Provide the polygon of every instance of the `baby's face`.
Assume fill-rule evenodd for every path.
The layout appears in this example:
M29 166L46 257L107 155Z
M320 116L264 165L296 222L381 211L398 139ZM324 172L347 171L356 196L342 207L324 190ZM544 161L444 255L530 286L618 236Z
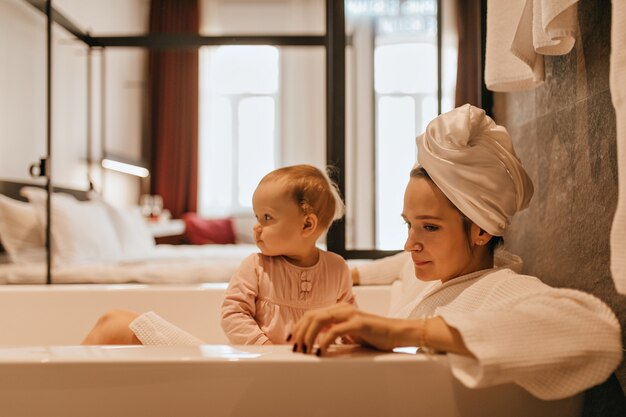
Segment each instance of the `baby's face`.
M302 250L303 238L302 234L305 220L305 216L294 201L286 194L284 184L280 181L265 181L256 188L253 197L253 209L257 222L253 228L256 244L263 254L269 256L276 256L280 255L289 256Z

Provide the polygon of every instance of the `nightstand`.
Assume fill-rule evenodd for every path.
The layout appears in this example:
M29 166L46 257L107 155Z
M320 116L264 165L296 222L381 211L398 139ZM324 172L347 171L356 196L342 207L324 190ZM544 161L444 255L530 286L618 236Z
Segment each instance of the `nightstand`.
M167 219L169 220L147 221L148 227L154 237L157 244L180 244L184 243L185 222L180 219Z

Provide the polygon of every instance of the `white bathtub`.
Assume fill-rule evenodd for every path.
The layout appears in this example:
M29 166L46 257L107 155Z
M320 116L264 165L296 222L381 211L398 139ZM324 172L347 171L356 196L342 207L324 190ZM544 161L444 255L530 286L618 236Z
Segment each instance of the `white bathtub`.
M189 285L101 285L97 284L79 285L28 285L0 286L0 345L72 345L79 344L100 315L113 308L123 308L141 312L152 310L209 344L227 344L228 340L221 330L219 315L226 285L222 283ZM355 295L361 308L372 313L385 314L389 308L390 298L389 286L370 286L366 287L355 287Z
M212 284L196 286L163 286L105 285L0 287L0 415L13 416L161 416L324 416L343 415L380 416L384 415L456 417L461 416L580 416L582 396L552 402L540 401L514 385L475 390L464 388L450 373L446 356L428 356L403 352L385 353L342 347L332 356L321 358L292 353L289 346L261 347L228 347L219 325L218 313L225 285ZM115 307L144 311L151 309L211 344L197 348L145 347L72 347L80 341L101 313ZM357 287L355 292L361 308L377 313L386 313L390 300L389 287Z

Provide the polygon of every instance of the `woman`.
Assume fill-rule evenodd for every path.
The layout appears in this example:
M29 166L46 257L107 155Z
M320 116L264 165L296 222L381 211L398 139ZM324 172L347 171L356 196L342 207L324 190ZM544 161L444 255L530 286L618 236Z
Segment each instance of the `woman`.
M621 362L622 352L619 323L610 309L602 302L589 294L569 289L553 289L536 278L514 272L515 257L494 267L494 252L515 213L527 207L533 192L532 183L513 150L511 139L504 128L495 124L481 109L466 105L435 118L417 140L419 165L412 171L405 193L403 215L409 233L404 249L410 252L416 277L428 283L417 297L396 314L404 319L379 317L359 311L352 306L340 305L307 313L294 327L290 339L294 344L294 351L326 354L329 346L337 337L346 336L357 342L383 350L404 346L417 346L426 351L448 352L452 373L468 387L481 387L514 382L542 400L568 397L605 380ZM311 349L317 338L319 348Z

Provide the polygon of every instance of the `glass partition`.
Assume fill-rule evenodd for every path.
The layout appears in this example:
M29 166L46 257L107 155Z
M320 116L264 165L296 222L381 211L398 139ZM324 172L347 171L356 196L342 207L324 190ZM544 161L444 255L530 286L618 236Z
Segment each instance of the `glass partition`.
M47 111L46 48L47 30L45 17L22 0L0 1L0 53L3 57L3 62L0 66L0 151L0 211L0 268L26 263L36 262L41 271L45 271L46 261L45 236L45 191L41 190L44 197L41 210L37 211L26 203L27 199L20 191L22 185L27 184L43 187L46 183L45 178L37 177L47 164ZM5 283L7 277L2 277L0 282ZM32 164L32 175L28 172Z
M332 245L349 258L349 251L377 252L401 249L406 233L401 220L402 196L409 172L416 159L415 138L438 113L453 107L456 43L446 28L454 26L449 0L345 0L342 11L330 0L274 1L201 0L201 36L232 36L222 45L218 37L200 49L199 212L204 215L235 214L248 211L251 193L260 176L277 166L306 163L322 167L329 161L346 160L337 176L344 187L347 210L345 221L345 245ZM92 186L108 200L123 204L136 204L148 186L146 180L102 168L102 159L114 154L121 162L146 160L149 149L147 63L149 45L90 47L73 33L55 24L53 29L52 174L55 185L84 190ZM13 59L0 70L6 99L0 100L0 125L7 127L0 139L0 177L28 179L27 167L46 153L46 106L45 15L23 0L7 0L2 3L1 43ZM147 34L149 1L55 0L55 7L92 36L129 36ZM346 44L326 34L326 19L345 13ZM345 49L345 82L332 71L344 68L334 55L336 44ZM250 36L251 44L237 44L237 34ZM345 139L336 131L345 126Z
M441 72L442 64L441 38L443 27L440 23L441 14L449 9L438 10L444 2L433 0L345 0L346 26L346 195L348 206L346 221L346 249L360 251L401 250L406 236L406 229L401 218L402 200L410 169L415 164L417 155L415 138L440 111L452 108L454 92L455 63L446 61L447 79L452 78L452 84L442 88ZM455 50L450 50L446 58L455 57Z
M46 143L46 18L23 0L8 0L0 2L0 52L4 58L0 70L0 156L0 179L26 182L31 180L28 169L31 164L47 154Z
M125 162L145 161L150 154L149 97L147 78L148 48L155 47L146 36L150 3L145 1L54 0L55 14L51 35L47 35L46 1L8 0L2 3L2 45L11 58L11 65L2 67L3 97L0 101L1 123L7 133L0 138L0 177L45 185L45 178L33 179L27 174L30 164L49 154L48 173L54 186L77 190L95 189L107 201L117 205L137 204L150 184L121 172ZM219 182L230 190L217 190L218 200L227 200L230 213L248 210L251 193L261 175L277 166L304 163L326 166L325 91L325 0L239 2L235 1L203 0L201 4L203 27L200 35L213 36L246 35L253 45L235 45L238 41L232 36L221 47L219 38L205 40L210 46L202 47L203 63L201 95L201 149L212 149L208 153L227 165L214 164L201 154L200 212L213 215L223 207L203 203L203 192ZM137 45L108 45L104 39L133 38ZM247 66L254 69L252 80L236 76ZM48 73L46 43L50 38L52 47L51 67ZM51 114L51 132L48 136L47 111ZM47 104L47 85L52 89L52 100ZM224 171L234 174L226 182ZM212 62L220 65L207 71ZM51 149L45 145L49 136Z

